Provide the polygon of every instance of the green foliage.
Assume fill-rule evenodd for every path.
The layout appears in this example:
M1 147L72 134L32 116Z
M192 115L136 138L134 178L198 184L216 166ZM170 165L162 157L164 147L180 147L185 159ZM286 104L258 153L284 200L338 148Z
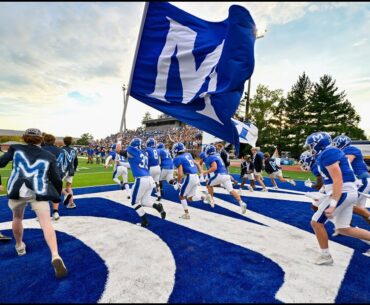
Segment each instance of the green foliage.
M0 136L0 143L3 143L11 141L22 142L23 142L22 137L20 136Z
M288 150L293 158L298 158L303 150L304 141L309 134L316 131L328 131L333 137L343 133L356 140L362 139L366 139L364 131L358 127L360 121L360 117L346 97L345 91L340 92L331 76L327 75L322 76L318 83L312 83L308 76L304 72L292 87L285 98L281 89L271 90L266 86L262 85L258 85L255 96L251 99L250 112L251 122L257 126L259 130L257 145L261 147L262 151L267 151L272 154L277 146L279 152ZM241 146L241 154L249 153L249 148Z
M93 141L93 137L92 135L88 133L85 133L81 135L81 136L76 142L77 145L88 145Z
M281 89L271 90L266 86L258 85L255 95L251 101L250 109L251 122L257 126L258 130L258 137L257 146L261 146L263 150L274 150L275 146L279 145L282 137L282 132L284 125L284 116L285 100L283 96L283 92Z

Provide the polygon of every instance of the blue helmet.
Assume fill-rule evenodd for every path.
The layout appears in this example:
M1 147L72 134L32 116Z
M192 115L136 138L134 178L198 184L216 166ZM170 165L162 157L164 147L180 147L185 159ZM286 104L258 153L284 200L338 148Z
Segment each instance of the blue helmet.
M146 146L149 147L155 148L156 146L156 140L153 138L149 138L146 143Z
M130 143L129 146L135 147L139 149L141 149L142 145L142 140L139 138L133 138Z
M331 144L332 140L330 135L326 132L315 132L307 137L306 139L305 146L309 147L313 155L317 155L320 153L327 147Z
M206 152L202 151L199 156L201 159L205 159L206 157L205 153Z
M212 155L216 153L216 148L215 146L211 144L211 145L206 146L205 151L204 149L205 155L206 156Z
M158 143L157 148L158 149L164 149L165 147L164 143Z
M183 143L179 142L178 142L174 144L172 150L175 156L179 153L181 152L185 152L185 148L186 149Z
M351 140L348 136L344 135L341 135L334 138L333 143L333 145L342 150L343 149L351 144Z
M114 144L111 146L112 150L116 150L116 144Z
M300 159L299 162L300 166L303 171L308 171L312 162L314 159L312 154L311 151L305 151L300 155Z

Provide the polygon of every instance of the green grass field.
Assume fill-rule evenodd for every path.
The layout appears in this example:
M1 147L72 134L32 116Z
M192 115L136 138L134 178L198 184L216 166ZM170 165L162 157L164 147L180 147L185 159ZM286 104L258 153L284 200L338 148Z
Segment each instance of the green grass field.
M79 157L79 163L78 170L74 177L73 183L73 187L80 187L93 186L114 184L112 177L113 167L108 167L107 169L101 164L87 164L87 158ZM288 177L292 178L296 180L305 180L309 178L313 181L315 181L315 177L310 173L303 172L283 171L284 177ZM2 183L5 189L9 175L11 171L11 163L7 167L0 169L0 174L2 178ZM240 168L236 167L230 167L230 172L234 174L240 174ZM132 175L131 170L129 170L129 182L134 182L134 179ZM7 192L3 191L0 194L4 194ZM266 172L263 176L267 176Z

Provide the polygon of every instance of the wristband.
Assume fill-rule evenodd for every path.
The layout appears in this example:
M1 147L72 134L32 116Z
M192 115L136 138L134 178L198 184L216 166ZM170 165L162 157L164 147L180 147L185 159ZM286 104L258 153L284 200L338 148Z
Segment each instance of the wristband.
M337 205L337 201L335 199L331 198L330 201L330 207L336 207Z

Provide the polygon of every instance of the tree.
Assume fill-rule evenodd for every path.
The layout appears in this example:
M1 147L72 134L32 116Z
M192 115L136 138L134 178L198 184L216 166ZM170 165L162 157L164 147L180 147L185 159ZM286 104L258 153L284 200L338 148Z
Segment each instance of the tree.
M364 131L358 127L360 121L360 117L355 110L351 103L346 99L346 95L344 91L338 92L335 82L330 75L325 75L320 78L319 82L315 84L309 109L311 118L310 121L312 128L311 132L316 131L327 131L333 136L335 136L344 133L352 138L361 139L366 139Z
M276 146L281 144L279 142L281 139L281 123L277 122L276 115L283 116L283 108L284 102L283 92L281 89L273 90L269 90L267 86L259 85L257 86L256 93L250 103L250 111L251 121L258 129L258 137L257 146L261 146L264 150L268 150L273 152Z
M144 126L144 122L152 119L150 112L146 112L144 115L143 120L142 118L142 123Z
M297 82L292 87L291 91L287 95L285 108L286 122L286 127L283 133L284 135L286 145L285 149L291 152L292 157L298 158L303 149L303 146L306 138L310 133L311 129L310 124L312 117L308 112L311 101L311 97L313 92L313 85L309 78L304 72L300 77L299 75Z
M88 133L85 133L81 135L81 136L76 142L77 145L88 145L93 141L93 137L92 135Z
M245 110L247 98L247 92L244 92L244 96L243 97L240 101L240 103L233 117L234 118L238 120L241 120L239 119L243 118L242 121L244 121L245 115Z

